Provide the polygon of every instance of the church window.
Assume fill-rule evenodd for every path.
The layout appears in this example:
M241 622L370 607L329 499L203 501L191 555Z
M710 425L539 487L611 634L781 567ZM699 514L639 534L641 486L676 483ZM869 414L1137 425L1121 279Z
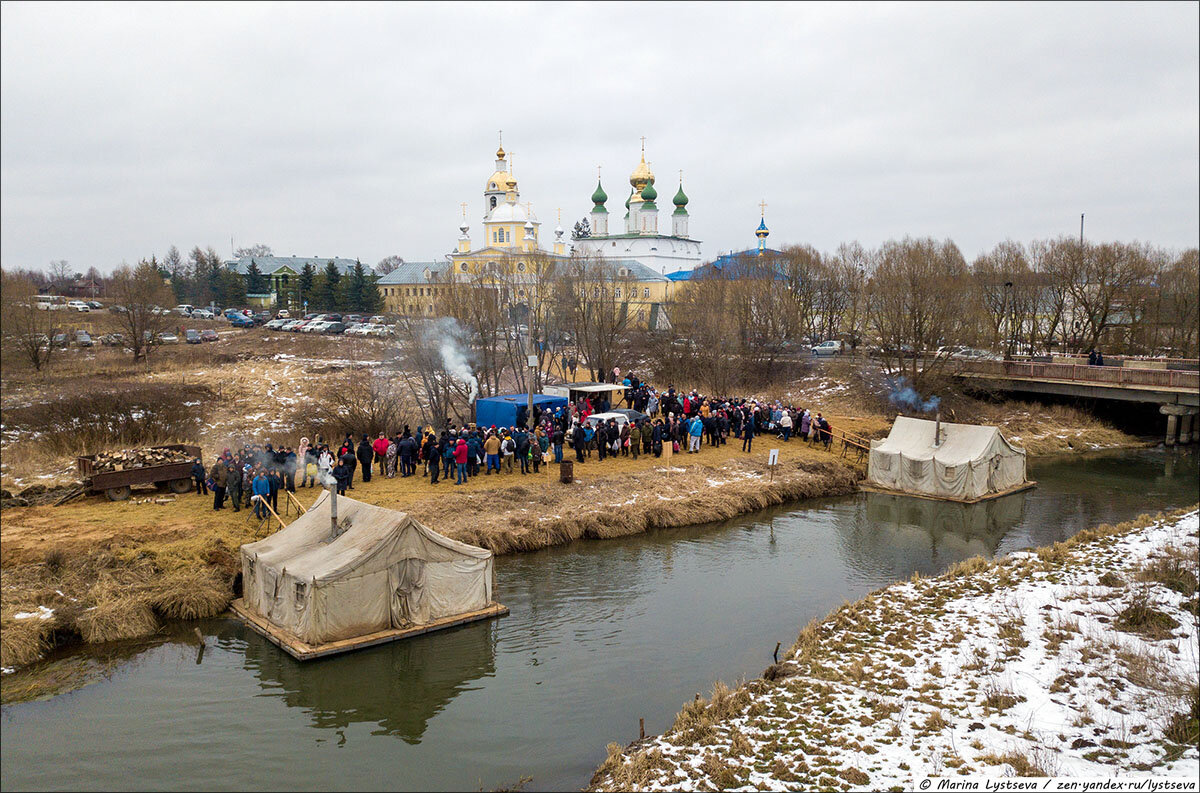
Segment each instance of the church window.
M493 190L497 190L496 183L492 182L489 186L489 189ZM495 197L492 197L492 201L494 207L495 204Z
M593 290L593 298L597 300L600 296L600 291L599 287L594 287Z
M523 288L518 290L518 297L523 298L525 297L525 291Z
M649 298L650 296L650 288L646 287L645 289L644 287L643 297L645 298Z
M639 310L637 316L639 322L645 322L645 310Z
M463 261L460 265L460 268L461 272L467 272L468 268L467 263Z
M525 263L523 262L518 262L517 265L517 269L520 273L525 271Z
M497 204L497 200L495 196L490 197L490 206L493 210L495 208Z
M615 298L620 300L621 296L621 288L616 286L615 291Z

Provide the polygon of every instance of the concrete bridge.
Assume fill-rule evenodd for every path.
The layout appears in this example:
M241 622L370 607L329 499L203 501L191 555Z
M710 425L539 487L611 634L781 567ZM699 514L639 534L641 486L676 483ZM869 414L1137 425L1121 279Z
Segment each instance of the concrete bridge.
M984 381L993 387L1008 391L1159 404L1167 420L1165 442L1168 446L1200 440L1200 371L1161 368L1141 367L1138 362L1128 361L1122 366L1095 366L1062 362L1048 363L1029 361L981 361L955 361L954 375L967 381L974 380Z

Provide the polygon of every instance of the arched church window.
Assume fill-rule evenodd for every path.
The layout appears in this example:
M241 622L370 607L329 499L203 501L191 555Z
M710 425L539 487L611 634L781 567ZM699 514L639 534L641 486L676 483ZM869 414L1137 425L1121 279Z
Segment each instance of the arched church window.
M593 290L593 299L598 299L600 296L600 291L599 287L594 287Z
M497 190L496 183L493 182L489 184L489 189L492 190ZM495 197L492 198L493 205L494 207Z
M621 296L621 288L616 286L615 291L615 298L620 300Z
M494 209L497 205L497 198L493 195L490 199L490 208ZM493 183L493 189L495 187Z
M650 296L650 289L651 288L648 287L644 288L643 297L645 298L649 298Z
M460 264L460 268L461 272L467 272L468 268L467 262L463 262Z

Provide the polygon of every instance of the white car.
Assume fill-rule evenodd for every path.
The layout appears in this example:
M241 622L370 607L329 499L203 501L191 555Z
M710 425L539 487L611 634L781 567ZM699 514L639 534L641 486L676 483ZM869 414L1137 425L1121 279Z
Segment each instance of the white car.
M90 312L90 307L84 301L76 300L72 300L67 303L68 309L86 313Z
M304 326L301 332L306 334L311 333L319 334L324 332L327 327L333 324L331 321L314 321Z
M179 304L173 310L174 312L182 316L189 317L192 315L194 308L191 304Z
M208 319L210 320L214 318L213 312L207 309L194 309L191 315L193 319Z
M815 356L829 355L829 356L841 354L843 350L843 343L839 340L827 340L811 348L811 352Z
M371 324L386 324L386 318L382 315L376 315L369 318L368 322Z

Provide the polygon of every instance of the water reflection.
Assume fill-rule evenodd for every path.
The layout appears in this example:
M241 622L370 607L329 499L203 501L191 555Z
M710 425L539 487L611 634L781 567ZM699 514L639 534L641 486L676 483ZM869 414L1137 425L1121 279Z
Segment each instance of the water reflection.
M877 579L903 578L915 571L934 575L955 562L978 555L993 556L1006 533L1024 520L1029 490L1014 494L973 504L967 504L877 493L867 493L838 511L835 527L846 563L864 578Z
M473 690L472 681L495 675L495 620L487 623L465 626L329 658L301 663L260 637L252 635L245 648L244 666L258 677L265 696L280 697L287 706L304 710L316 728L340 730L354 723L375 723L380 727L371 734L397 736L411 744L419 744L429 722L463 691Z

